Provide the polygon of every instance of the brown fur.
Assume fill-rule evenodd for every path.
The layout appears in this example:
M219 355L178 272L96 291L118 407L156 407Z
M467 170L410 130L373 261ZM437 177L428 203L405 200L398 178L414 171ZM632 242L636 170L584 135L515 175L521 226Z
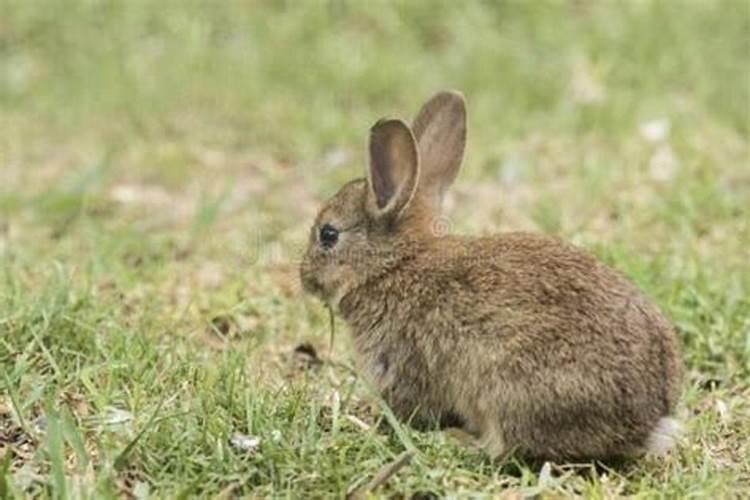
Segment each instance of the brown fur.
M423 131L433 116L441 117L428 146L418 142L419 156L433 159L420 167L418 159L408 160L393 170L403 186L420 185L415 194L394 199L392 210L373 208L377 188L370 179L349 182L323 207L316 219L301 270L304 287L336 308L351 329L360 366L398 416L418 427L442 424L458 425L477 437L481 445L493 456L515 451L522 456L549 459L602 459L635 455L645 451L651 432L675 409L681 374L678 344L673 326L634 285L583 250L553 237L526 233L512 233L482 238L432 235L430 229L445 188L454 178L462 155L433 149L442 146L463 151L463 130L451 131L452 115L464 126L463 98L453 93L442 93L425 105L417 121ZM377 124L371 136L371 151L404 147L385 156L398 160L412 157L402 129L390 122L399 139L374 145L384 134ZM339 240L333 249L321 249L317 234L325 223L340 229Z

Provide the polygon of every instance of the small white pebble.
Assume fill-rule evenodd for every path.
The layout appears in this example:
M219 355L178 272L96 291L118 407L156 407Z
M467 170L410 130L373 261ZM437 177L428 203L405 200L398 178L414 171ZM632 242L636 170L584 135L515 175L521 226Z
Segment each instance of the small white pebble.
M668 138L671 128L671 124L668 118L660 118L646 121L640 123L639 128L640 133L643 138L652 143L659 143L664 141Z
M554 481L552 474L552 468L550 462L545 462L542 467L539 474L538 479L538 485L543 488L549 487Z
M241 451L252 452L256 451L260 444L260 439L256 437L243 434L239 433L234 433L230 439L230 444Z
M133 414L128 411L116 408L110 408L104 417L104 423L108 425L116 425L126 423L133 420Z

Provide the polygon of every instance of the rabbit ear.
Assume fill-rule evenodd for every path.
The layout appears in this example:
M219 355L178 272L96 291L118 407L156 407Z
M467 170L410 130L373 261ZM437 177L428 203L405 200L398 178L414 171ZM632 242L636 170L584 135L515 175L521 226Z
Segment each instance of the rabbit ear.
M404 210L411 200L416 190L419 170L419 157L415 139L407 125L401 120L390 119L378 121L370 130L369 149L370 160L368 174L368 190L367 209L370 214L376 218L381 218L385 216L392 216L396 217Z
M431 198L436 208L440 208L445 190L451 185L457 175L463 156L466 139L466 109L464 97L457 91L443 91L438 93L425 103L413 122L412 129L418 144L421 166L420 192Z

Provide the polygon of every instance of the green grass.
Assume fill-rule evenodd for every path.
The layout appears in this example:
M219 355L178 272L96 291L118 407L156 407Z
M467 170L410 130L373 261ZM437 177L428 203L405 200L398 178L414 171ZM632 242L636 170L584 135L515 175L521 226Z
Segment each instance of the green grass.
M750 6L744 1L560 1L462 2L256 1L202 2L2 0L0 22L0 496L66 497L342 497L406 449L417 449L415 458L374 495L545 495L729 498L750 487L750 112ZM382 115L411 116L425 99L440 88L461 88L468 98L470 135L466 161L447 206L455 231L477 234L517 228L554 232L581 244L631 276L679 324L687 372L682 408L689 432L681 448L665 461L645 460L617 469L594 472L590 465L537 468L522 463L499 467L440 433L418 433L400 426L347 368L352 353L342 323L331 356L338 363L306 369L293 348L308 341L327 359L328 318L321 305L301 294L295 268L317 205L344 181L361 174L367 128ZM650 142L640 129L656 120L667 120L669 134ZM259 447L249 453L230 444L235 433L261 438Z

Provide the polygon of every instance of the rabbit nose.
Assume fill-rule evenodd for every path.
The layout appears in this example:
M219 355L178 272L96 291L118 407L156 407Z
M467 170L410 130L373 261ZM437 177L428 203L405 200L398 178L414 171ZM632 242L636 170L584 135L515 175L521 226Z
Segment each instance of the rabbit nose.
M322 292L322 284L318 281L316 277L309 272L306 272L304 266L301 270L300 276L302 285L305 292L314 295L320 295Z
M314 279L308 278L303 277L302 280L303 289L308 293L313 293L313 295L318 288L319 290L319 285Z

